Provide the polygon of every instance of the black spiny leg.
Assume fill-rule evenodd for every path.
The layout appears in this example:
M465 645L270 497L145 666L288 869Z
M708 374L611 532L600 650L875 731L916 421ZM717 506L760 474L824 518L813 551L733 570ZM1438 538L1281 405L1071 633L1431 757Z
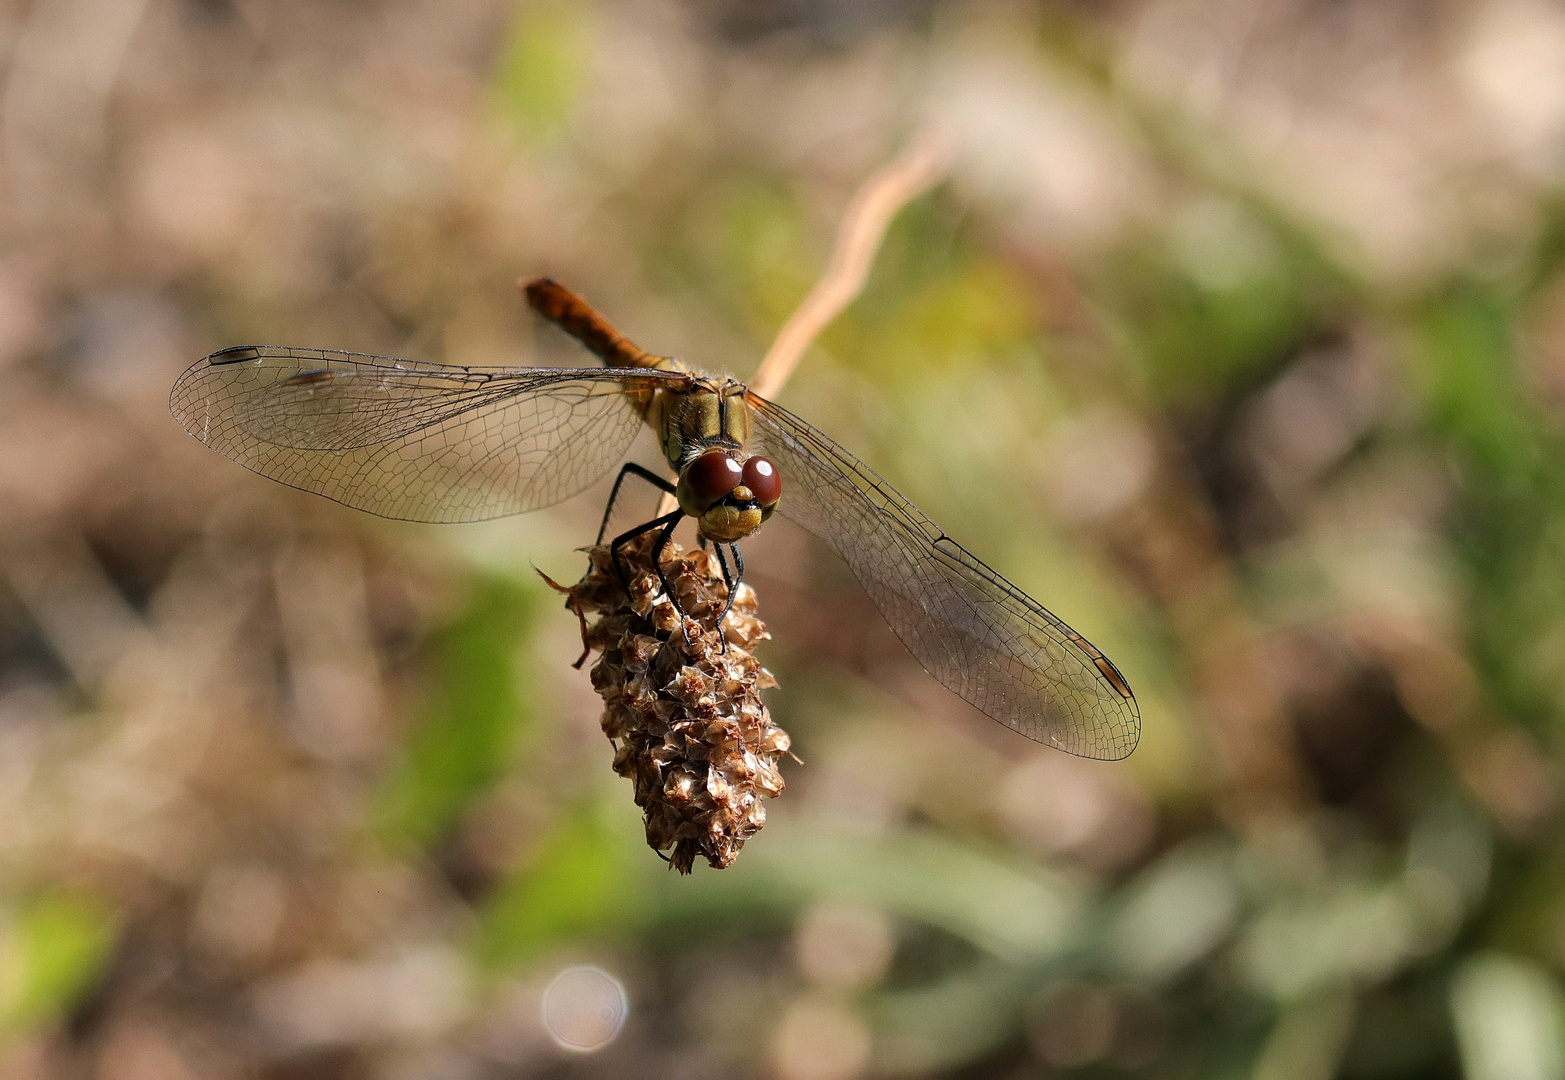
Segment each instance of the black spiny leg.
M731 597L734 583L731 575L729 566L720 543L716 543L713 548L721 568L722 575ZM724 607L724 613L728 610ZM717 622L721 623L721 617Z
M652 551L652 560L664 592L682 618L685 614L674 594L661 564L662 553L670 541L673 533L682 517L682 511L676 511L658 520L667 522Z
M620 559L620 549L631 540L653 529L663 527L664 531L653 550L652 559L663 589L682 616L677 600L673 597L659 560L662 551L683 514L679 509L668 514L654 519L616 537L610 544L611 560L623 590L629 594L627 577Z
M734 559L735 569L734 574L730 576L729 568L720 543L714 543L714 549L717 554L725 582L728 587L728 594L723 607L715 623L726 651L726 636L722 632L722 624L733 604L737 590L744 580L744 562L736 543L729 543Z
M619 556L619 549L630 540L652 529L661 527L662 531L652 549L651 556L654 568L664 593L680 618L681 631L687 645L691 642L685 622L687 616L674 593L661 563L661 557L683 515L683 511L676 510L671 513L655 519L616 538L610 545L611 557L624 592L629 596L628 583Z
M610 494L595 543L601 545L621 486L628 473L648 482L665 493L674 494L676 489L672 483L635 463L625 463L617 477Z
M713 626L719 634L720 650L726 654L726 636L722 629L723 620L732 604L735 582L730 572L729 566L724 554L722 544L714 541L713 548L722 571L723 579L727 588L727 595L725 603Z

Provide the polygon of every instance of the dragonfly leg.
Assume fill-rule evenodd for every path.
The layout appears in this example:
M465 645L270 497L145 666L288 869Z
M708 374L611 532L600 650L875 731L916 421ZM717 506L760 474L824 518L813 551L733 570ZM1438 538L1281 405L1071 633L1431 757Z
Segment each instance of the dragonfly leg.
M628 594L628 581L620 556L620 549L631 540L651 530L662 527L664 531L653 551L653 561L665 592L669 592L668 583L658 559L674 528L683 515L682 511L677 510L643 524L616 537L610 544L611 560L622 588ZM679 611L677 600L669 593L671 600Z
M722 556L721 545L715 545L723 570L725 581L728 585L728 595L715 624L721 633L721 625L731 609L738 589L744 579L744 563L737 543L729 543L733 555L735 570L731 581L729 575L727 565ZM724 647L726 651L726 637L723 637Z
M610 493L595 544L601 544L622 484L627 475L634 475L648 482L666 493L673 494L676 489L672 483L635 463L626 463L621 469Z
M652 561L665 594L676 612L680 617L682 635L688 647L691 643L686 624L686 615L672 589L661 563L661 556L681 518L682 512L676 511L656 521L668 521L652 550Z
M737 583L730 571L729 564L724 554L722 544L714 542L713 548L722 571L722 575L727 589L727 598L714 624L719 633L721 651L726 652L726 637L722 632L722 623L732 605L734 593ZM735 554L737 558L737 548Z
M714 551L720 566L724 581L731 595L734 585L729 566L723 551L722 544L714 544ZM726 606L723 613L726 614Z

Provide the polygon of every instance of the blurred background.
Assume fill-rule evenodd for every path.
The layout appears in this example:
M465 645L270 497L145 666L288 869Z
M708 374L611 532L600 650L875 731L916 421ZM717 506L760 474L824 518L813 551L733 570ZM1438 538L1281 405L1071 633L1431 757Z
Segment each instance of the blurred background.
M523 0L3 0L0 35L0 1078L496 1078L1204 1077L1557 1079L1564 1076L1565 848L1559 830L1565 686L1565 10L1546 0ZM327 346L474 366L586 361L525 311L512 282L546 272L582 291L643 347L744 377L826 264L838 218L862 179L930 129L949 139L950 171L895 220L862 298L812 348L779 399L864 457L958 538L1116 658L1142 703L1142 746L1123 763L1080 761L1013 736L940 688L905 654L840 562L784 520L746 547L780 687L767 698L802 760L734 868L678 879L644 844L629 784L613 775L572 617L532 572L578 576L608 484L553 510L475 526L388 523L254 477L185 436L165 408L177 373L210 350L243 342Z

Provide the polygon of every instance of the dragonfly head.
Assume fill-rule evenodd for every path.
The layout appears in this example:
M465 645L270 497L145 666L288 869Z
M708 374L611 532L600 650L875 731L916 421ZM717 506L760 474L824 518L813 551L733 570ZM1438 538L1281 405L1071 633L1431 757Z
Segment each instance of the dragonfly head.
M733 542L749 536L773 513L781 497L781 480L771 460L757 455L744 457L738 453L720 449L710 449L690 461L681 472L676 492L680 507L688 515L697 519L699 531L711 541Z

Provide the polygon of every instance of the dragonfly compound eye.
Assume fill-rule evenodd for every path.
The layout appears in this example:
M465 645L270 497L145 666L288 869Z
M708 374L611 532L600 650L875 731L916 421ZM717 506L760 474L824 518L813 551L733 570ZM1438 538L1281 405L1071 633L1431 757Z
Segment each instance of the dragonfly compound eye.
M688 467L685 478L691 490L697 498L709 504L721 499L732 491L740 484L744 473L740 464L723 451L709 451L698 458Z
M760 456L751 456L744 465L742 472L742 482L752 493L757 502L764 507L773 506L779 501L782 489L781 479L773 463L767 458Z

